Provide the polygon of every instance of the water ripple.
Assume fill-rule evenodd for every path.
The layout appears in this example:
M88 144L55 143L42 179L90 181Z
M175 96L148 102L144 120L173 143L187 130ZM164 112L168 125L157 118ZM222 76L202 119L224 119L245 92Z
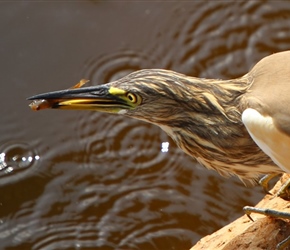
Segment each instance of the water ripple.
M234 4L219 1L215 2L213 1L205 5L201 4L196 9L190 8L186 9L182 3L174 9L174 15L181 17L175 21L168 32L164 32L162 39L170 41L167 51L172 54L172 60L169 67L179 71L193 76L219 78L234 78L243 75L255 63L264 56L268 55L268 51L276 52L279 46L279 51L289 49L289 33L290 21L289 17L290 5L281 2L274 6L270 3L266 3L255 1L241 2ZM184 48L177 52L174 48Z
M28 171L33 170L40 163L39 154L26 143L11 143L2 146L0 152L0 183L1 187L0 214L0 236L2 249L32 249L36 250L71 249L187 249L201 237L212 232L240 215L242 206L254 204L261 196L252 189L248 189L234 178L226 180L217 174L199 167L193 160L179 151L170 138L156 126L123 117L90 112L67 112L60 114L56 110L39 115L43 121L33 122L30 127L31 133L38 141L38 151L41 156L41 169L44 174L27 176ZM266 54L289 48L289 12L289 4L252 1L232 3L218 1L206 2L199 1L194 3L181 1L172 3L169 8L159 5L160 9L151 7L152 15L145 14L147 8L141 8L142 21L157 24L147 30L148 40L138 41L134 24L137 14L131 8L128 13L133 14L130 26L136 40L126 41L123 30L120 37L110 36L114 39L122 39L126 42L119 48L108 47L105 51L117 51L87 59L81 71L82 77L90 80L92 85L113 81L135 70L158 67L171 69L194 76L228 78L239 76L247 71L251 65ZM81 16L80 12L70 12L79 15L78 23L84 28L92 27L81 35L81 40L68 38L72 49L79 48L81 42L90 40L93 46L82 46L80 54L90 55L96 44L91 34L96 30L95 8L90 16L90 11L86 11L86 16ZM4 119L6 126L3 135L7 140L26 133L18 126L16 115ZM121 17L126 9L116 4L112 11L119 11ZM55 58L48 54L39 54L54 64ZM104 14L106 21L111 12L99 11L98 19ZM12 181L22 179L15 185L1 185ZM98 8L110 8L103 2ZM69 16L68 6L65 12L56 12ZM26 122L21 124L21 128L28 127ZM75 20L76 15L71 15L71 21ZM30 77L32 73L24 67ZM62 15L58 22L63 23ZM63 35L63 28L58 35ZM40 79L43 73L40 69Z
M87 60L84 64L82 76L83 74L85 78L90 79L90 82L96 84L101 84L110 82L118 79L134 71L139 70L145 68L151 67L154 65L152 56L151 59L147 54L134 51L125 51L119 51L115 53L106 54L98 58L91 58Z

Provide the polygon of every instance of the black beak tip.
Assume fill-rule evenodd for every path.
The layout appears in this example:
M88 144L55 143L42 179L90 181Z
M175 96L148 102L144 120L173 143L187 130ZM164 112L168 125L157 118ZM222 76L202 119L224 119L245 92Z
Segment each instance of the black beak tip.
M36 100L38 99L34 97L36 96L32 96L25 99L29 101Z
M46 94L42 94L34 95L32 96L27 98L27 100L31 101L35 100L48 99L55 98L49 93L44 93Z

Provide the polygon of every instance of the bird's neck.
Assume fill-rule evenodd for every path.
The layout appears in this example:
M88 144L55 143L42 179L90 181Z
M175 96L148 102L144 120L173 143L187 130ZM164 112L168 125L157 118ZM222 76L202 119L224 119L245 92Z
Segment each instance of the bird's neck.
M182 100L177 100L178 106L174 111L174 113L169 114L170 117L160 124L160 119L158 125L172 137L176 141L179 139L175 136L192 137L191 139L197 141L203 140L214 141L217 137L220 139L212 143L217 143L224 138L239 136L242 126L241 115L241 111L239 106L240 100L243 95L247 91L251 84L251 79L246 75L240 78L232 80L220 80L193 78L188 78L191 80L182 82L186 97Z
M193 108L187 110L189 111L193 111L198 117L199 113L203 119L199 119L201 125L206 125L215 122L219 123L222 116L222 120L226 119L232 122L240 122L240 110L239 103L241 98L247 91L250 88L252 81L251 77L248 75L243 76L243 77L231 80L202 79L196 78L192 78L193 80L187 86L192 94L193 92L192 98L187 101L191 104Z
M196 159L201 163L208 168L217 170L223 175L229 175L234 174L240 176L240 178L256 178L258 174L252 171L254 165L258 162L267 166L266 170L274 167L271 159L260 150L250 137L241 120L241 115L240 102L244 93L246 93L251 84L251 79L247 75L239 79L226 81L216 80L200 80L199 87L197 88L199 92L194 92L192 100L188 102L188 108L184 104L182 115L176 120L168 125L159 125L166 133L170 135L180 148L185 152ZM197 99L199 103L195 103Z

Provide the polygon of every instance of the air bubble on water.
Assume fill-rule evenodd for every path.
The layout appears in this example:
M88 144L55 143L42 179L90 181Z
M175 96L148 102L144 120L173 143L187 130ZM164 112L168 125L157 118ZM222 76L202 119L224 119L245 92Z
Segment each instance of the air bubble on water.
M14 171L17 171L25 169L31 167L34 163L36 161L40 159L39 155L36 154L27 143L15 143L13 144L6 145L1 149L0 154L0 172L8 174Z

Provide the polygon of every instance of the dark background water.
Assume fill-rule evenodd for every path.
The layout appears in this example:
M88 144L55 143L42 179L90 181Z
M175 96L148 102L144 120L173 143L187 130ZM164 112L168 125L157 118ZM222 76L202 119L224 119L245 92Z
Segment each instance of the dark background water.
M54 1L0 2L0 64L1 68L0 181L0 249L188 249L202 237L213 232L243 214L242 207L256 203L263 195L259 187L246 187L236 178L225 179L214 172L206 170L178 149L167 135L157 127L131 119L86 111L68 111L48 110L36 113L29 110L26 98L37 93L68 88L75 84L82 78L91 79L89 85L95 85L116 79L136 70L146 68L166 68L197 77L229 79L243 75L261 58L272 53L290 49L290 2L253 1L241 2L219 1ZM162 145L169 141L169 149L165 153Z

